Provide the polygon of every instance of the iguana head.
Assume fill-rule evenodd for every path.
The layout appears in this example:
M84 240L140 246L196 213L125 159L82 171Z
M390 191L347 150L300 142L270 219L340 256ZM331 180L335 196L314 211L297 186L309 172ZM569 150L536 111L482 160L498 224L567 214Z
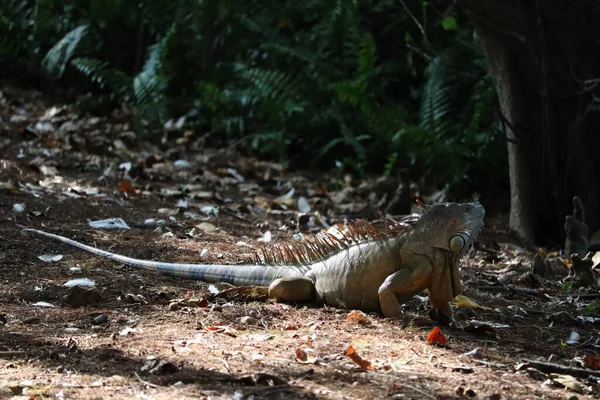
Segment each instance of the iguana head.
M483 227L483 219L485 215L485 211L482 205L475 201L470 203L441 203L425 206L425 211L413 226L413 233L407 241L408 247L420 254L427 248L432 248L456 255L457 259L464 255L470 246L475 240Z
M432 271L429 279L428 288L430 300L435 307L442 310L450 316L451 310L448 302L461 293L462 289L458 265L460 259L474 242L483 227L484 209L478 202L474 201L470 203L442 203L426 206L423 214L414 224L401 249L402 255L408 258L417 256L421 259L425 259Z

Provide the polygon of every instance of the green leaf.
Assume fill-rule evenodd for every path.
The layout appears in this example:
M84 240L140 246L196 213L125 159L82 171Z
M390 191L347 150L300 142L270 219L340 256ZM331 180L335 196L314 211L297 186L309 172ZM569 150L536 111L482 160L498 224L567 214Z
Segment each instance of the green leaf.
M457 22L454 16L446 16L442 21L442 26L445 30L449 31L450 30L457 30L458 28Z

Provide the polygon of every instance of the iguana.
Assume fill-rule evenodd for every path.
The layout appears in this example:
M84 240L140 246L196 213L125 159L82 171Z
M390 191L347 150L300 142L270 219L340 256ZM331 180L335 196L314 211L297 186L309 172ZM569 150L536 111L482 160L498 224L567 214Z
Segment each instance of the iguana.
M363 220L347 223L348 230L341 239L331 234L321 233L310 240L273 247L254 262L240 265L184 264L139 260L101 250L61 236L31 228L25 230L64 242L99 256L136 267L208 282L227 282L236 286L258 286L264 289L270 298L288 302L311 302L372 312L379 312L386 317L397 317L402 314L400 305L427 288L431 304L452 319L452 310L449 302L462 291L458 263L483 228L484 207L475 201L470 203L442 203L425 206L422 215L413 214L382 230Z

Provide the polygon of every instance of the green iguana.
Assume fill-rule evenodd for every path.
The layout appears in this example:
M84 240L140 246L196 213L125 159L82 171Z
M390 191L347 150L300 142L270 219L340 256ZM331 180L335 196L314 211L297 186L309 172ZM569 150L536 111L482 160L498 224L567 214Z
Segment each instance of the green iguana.
M461 283L458 264L483 227L484 208L476 201L471 203L440 203L425 207L422 215L413 214L381 230L361 219L347 224L348 230L341 239L331 234L321 233L300 243L279 245L267 251L253 263L239 265L183 264L139 260L101 250L61 236L29 228L24 230L52 238L114 261L137 267L208 282L227 282L236 286L262 286L270 298L290 302L309 302L382 313L386 317L397 317L401 315L401 305L426 288L433 306L452 318L451 300L461 293Z

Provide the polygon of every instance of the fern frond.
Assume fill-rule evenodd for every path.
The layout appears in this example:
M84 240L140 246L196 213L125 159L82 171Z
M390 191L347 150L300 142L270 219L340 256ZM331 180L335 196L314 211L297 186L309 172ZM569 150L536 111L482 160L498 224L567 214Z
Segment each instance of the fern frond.
M132 89L132 79L124 73L111 67L108 62L89 58L76 58L71 61L71 65L100 86L100 88L111 91L117 98L123 98L129 95Z
M376 52L377 50L374 38L370 33L363 34L363 36L359 44L358 59L358 68L357 75L363 76L371 72L375 66L377 60L377 56Z
M56 79L60 78L64 71L66 65L74 55L79 45L88 33L88 25L81 25L69 32L58 42L50 49L42 61L42 66L47 74Z
M425 130L439 135L443 135L447 133L453 121L448 117L452 114L453 108L453 103L455 92L455 87L450 79L451 73L448 60L441 56L437 56L432 59L425 72L425 82L423 86L423 91L421 99L420 116L420 126Z
M301 87L299 82L291 76L283 72L279 71L260 68L248 68L241 64L237 64L235 69L239 77L251 85L252 89L248 93L258 98L258 100L271 99L279 101L291 100L299 98Z

